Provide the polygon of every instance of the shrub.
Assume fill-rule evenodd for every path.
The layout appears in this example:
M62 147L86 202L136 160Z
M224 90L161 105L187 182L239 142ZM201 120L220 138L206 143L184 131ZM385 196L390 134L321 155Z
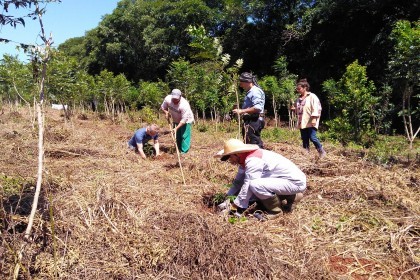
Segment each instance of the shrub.
M286 142L290 141L294 142L298 142L300 138L300 134L299 130L293 130L282 128L274 127L276 128L269 128L263 129L261 133L264 140L271 142Z
M144 106L140 111L140 118L142 122L151 123L152 123L156 122L157 118L157 114L151 107L147 106Z

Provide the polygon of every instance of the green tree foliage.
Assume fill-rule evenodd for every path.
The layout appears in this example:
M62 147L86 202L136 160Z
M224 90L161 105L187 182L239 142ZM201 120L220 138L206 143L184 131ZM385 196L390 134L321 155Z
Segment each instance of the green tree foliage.
M74 37L76 38L71 38L67 40L63 43L59 45L57 49L62 53L66 55L74 58L78 61L80 66L86 69L89 64L89 56L86 52L86 42L85 37Z
M167 75L167 79L173 86L182 90L194 109L201 112L203 118L206 118L206 111L209 112L212 119L217 119L231 110L236 100L235 95L237 92L237 74L242 64L241 60L236 61L232 66L229 54L223 54L223 50L218 39L210 37L203 26L195 27L189 26L187 31L191 38L190 49L190 53L194 54L194 64L181 59L172 63Z
M6 0L0 1L0 5L3 12L0 14L0 25L10 25L16 28L19 23L25 26L25 18L36 19L37 12L29 11L26 15L20 16L15 16L9 13L9 8L12 7L15 9L31 9L32 6L38 3L57 2L61 2L61 0L45 0L41 1L37 0ZM38 11L42 14L44 11ZM6 39L1 39L4 40Z
M280 120L278 112L280 106L279 102L280 90L279 82L276 76L265 76L260 82L261 87L264 88L265 95L266 99L266 103L268 103L270 99L272 103L273 114L274 112L275 125L277 128L280 121Z
M417 20L420 14L420 7L416 1L406 0L363 1L357 0L318 0L312 1L313 5L302 11L301 15L295 19L292 31L299 36L291 39L284 47L284 54L288 57L292 71L302 76L310 78L312 87L316 93L323 81L329 78L338 79L344 74L345 67L357 59L364 65L366 65L369 76L377 85L384 83L384 70L386 69L389 53L386 51L391 49L391 44L388 37L395 22L400 19Z
M20 61L16 57L8 55L4 55L0 62L0 101L4 102L15 103L31 103L37 88L36 87L32 70L32 64L25 64Z
M293 105L296 98L295 84L297 79L297 75L289 72L287 58L284 56L280 56L275 62L273 67L275 71L279 78L279 85L280 93L278 97L280 105L284 105L287 109L289 121L289 127L292 128L296 126L297 119L295 113L294 107Z
M399 124L398 131L402 131L403 124L394 122L392 127L386 127L390 119L395 120L394 103L404 103L404 109L398 108L403 114L411 117L414 124L418 121L416 105L407 107L408 103L417 105L417 86L409 84L419 79L415 76L405 80L397 73L405 73L405 65L412 68L409 73L420 73L415 67L417 48L410 56L403 50L411 39L407 32L395 32L389 37L397 19L418 20L419 8L415 1L403 0L366 1L298 0L249 0L245 1L233 0L182 0L171 1L121 0L113 12L105 16L98 26L81 37L71 39L59 46L60 55L54 54L46 89L51 101L68 100L83 107L96 102L99 110L108 112L122 110L127 106L138 108L145 106L158 106L159 100L173 88L180 88L189 100L195 112L203 117L217 118L229 112L242 98L243 93L238 87L238 72L249 71L258 74L262 81L267 80L267 85L262 85L267 92L268 115L272 114L270 106L276 107L274 113L281 112L294 98L294 84L296 77L289 73L309 78L314 92L319 91L323 81L329 78L337 80L342 77L346 66L357 59L366 67L366 72L380 89L381 102L388 106L372 108L371 126L377 131L391 133ZM14 94L11 79L1 85L3 96ZM324 108L331 108L332 117L342 116L331 107L328 100L321 100ZM0 3L34 3L38 1L17 1L11 0ZM400 98L403 92L408 92L412 91L411 98ZM384 74L387 65L391 66L389 80ZM115 89L113 82L120 83L122 90ZM32 66L28 66L28 78L30 79ZM391 54L394 44L399 47ZM289 120L294 118L289 109ZM79 64L74 65L74 58Z
M131 83L127 80L123 74L115 75L109 71L105 70L95 77L96 84L95 91L95 97L102 106L100 106L105 112L113 117L115 117L118 112L126 111L125 105L126 105L123 98L126 92L129 92L131 89Z
M374 143L374 133L372 129L372 124L375 117L373 109L377 103L379 99L373 95L376 89L373 82L368 80L366 73L366 67L359 65L357 60L349 65L343 77L337 82L331 79L324 82L323 85L324 91L328 93L328 97L330 102L337 111L337 117L330 121L325 122L329 127L328 133L345 145L351 141L368 146Z
M52 2L61 2L61 0L3 0L5 1L0 0L0 8L2 12L0 14L0 26L9 25L15 28L19 25L25 26L25 19L38 20L38 16L45 14L45 7L40 7L40 4L44 4ZM18 49L23 49L24 52L32 52L35 47L33 44L28 44L25 42L17 42L13 41L8 38L0 38L0 43L8 43L15 44ZM10 10L13 14L16 9L25 10L18 16L10 13Z
M48 80L46 85L48 92L50 100L55 103L65 104L69 104L76 97L77 93L77 77L76 73L80 70L78 66L78 61L74 58L68 57L63 55L59 53L55 53L52 58L50 62L48 69Z
M199 26L201 23L205 26L212 26L218 15L202 1L198 0L178 1L166 0L162 1L122 0L112 14L105 16L99 26L86 34L84 43L85 47L85 55L89 57L87 61L90 73L97 74L104 69L117 73L124 73L128 79L136 83L141 79L150 81L163 78L169 64L176 59L187 55L189 42L186 31L189 25ZM83 52L77 51L75 55L79 55Z
M185 60L184 58L181 58L172 62L169 66L167 73L166 78L172 88L177 88L181 90L184 94L188 94L191 86L192 86L193 80L192 66L190 62Z
M392 91L392 87L385 83L379 90L379 97L378 95L379 100L378 103L382 105L374 108L375 112L374 127L376 133L385 134L392 134L391 126L392 124L392 118L395 111L395 104L391 103Z
M217 59L221 51L220 50L221 47L219 43L214 41L218 38L213 38L208 35L205 28L202 25L198 27L190 26L186 29L191 38L191 43L188 44L191 48L190 54L189 56L192 60L197 61L213 60Z
M406 135L410 143L410 147L412 147L412 143L420 130L418 115L420 111L419 102L420 96L419 92L420 84L420 62L419 58L420 50L420 20L413 23L406 21L398 21L395 25L390 37L394 44L389 63L389 70L395 86L395 90L400 93L402 109L399 113L403 118ZM412 102L412 100L417 101L418 102ZM414 115L414 121L412 118ZM415 127L413 128L413 122Z
M151 82L141 81L139 84L139 89L137 90L138 94L137 104L137 108L145 106L152 108L156 111L158 111L163 100L169 92L169 88L168 88L167 84L161 81L157 82Z
M74 95L73 103L76 108L77 104L83 110L86 108L92 109L96 109L94 106L96 100L95 91L96 85L94 77L90 75L84 70L80 70L75 73L76 78L75 81L75 88L76 92Z
M244 58L244 70L258 73L262 76L272 74L272 65L274 60L284 53L284 47L287 40L283 35L287 25L292 24L300 19L305 10L312 6L317 1L293 0L280 1L278 0L251 0L247 1L225 1L225 6L222 11L223 17L222 29L223 35L220 35L225 50L232 55L233 59L240 58Z

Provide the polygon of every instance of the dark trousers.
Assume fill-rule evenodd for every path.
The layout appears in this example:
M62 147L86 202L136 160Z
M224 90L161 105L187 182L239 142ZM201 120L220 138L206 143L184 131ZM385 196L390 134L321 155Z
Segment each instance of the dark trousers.
M263 142L261 139L261 131L264 127L265 125L265 121L258 118L257 119L249 120L244 120L244 124L242 128L242 135L244 138L246 144L255 144L259 146L261 148L263 148Z
M316 135L317 129L313 127L308 128L300 129L301 136L303 147L303 148L308 149L309 149L310 140L313 143L317 150L321 149L322 147L322 145Z

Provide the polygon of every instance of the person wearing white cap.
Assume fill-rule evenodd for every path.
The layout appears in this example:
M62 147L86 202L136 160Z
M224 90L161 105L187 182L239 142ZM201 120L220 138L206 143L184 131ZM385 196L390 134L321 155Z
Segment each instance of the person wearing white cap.
M178 89L173 89L170 94L166 96L161 106L161 108L165 114L166 118L172 117L174 131L176 135L177 145L179 150L183 155L189 151L191 144L191 127L194 120L194 116L189 103L183 96L182 98L182 92Z
M240 208L244 209L248 208L250 200L257 200L261 202L268 213L273 215L280 214L282 211L286 213L291 212L293 204L301 199L306 188L306 176L293 162L279 154L272 151L261 149L256 145L250 144L245 144L241 141L237 139L229 139L224 144L224 149L218 152L214 157L218 157L223 161L228 160L231 164L240 165L232 186L227 193L228 196L237 195L232 205L235 208ZM222 205L219 209L223 208L226 205Z

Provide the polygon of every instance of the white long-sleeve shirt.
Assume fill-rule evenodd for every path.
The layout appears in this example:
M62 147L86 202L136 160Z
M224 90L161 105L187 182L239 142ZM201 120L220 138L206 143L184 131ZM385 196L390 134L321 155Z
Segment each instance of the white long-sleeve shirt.
M234 202L238 206L242 208L248 208L249 201L253 194L249 189L250 182L254 179L265 178L281 178L289 181L298 186L302 186L302 190L306 188L306 176L293 162L279 154L274 152L262 149L257 150L249 153L246 157L244 167L240 166L232 187L228 192L228 195L233 195L239 192Z

